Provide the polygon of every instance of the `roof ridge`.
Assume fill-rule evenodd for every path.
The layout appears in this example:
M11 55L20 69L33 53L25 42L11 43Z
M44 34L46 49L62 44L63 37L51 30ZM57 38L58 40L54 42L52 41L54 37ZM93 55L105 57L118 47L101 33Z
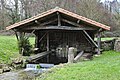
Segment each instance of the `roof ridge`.
M81 16L77 14L64 9L57 6L55 8L48 10L37 15L27 19L21 21L7 27L6 26L6 30L7 30L20 26L35 20L46 16L53 13L57 11L67 15L75 18L79 20L81 20L89 24L100 27L101 28L108 30L110 30L110 27L99 22L93 20L85 17L83 16Z

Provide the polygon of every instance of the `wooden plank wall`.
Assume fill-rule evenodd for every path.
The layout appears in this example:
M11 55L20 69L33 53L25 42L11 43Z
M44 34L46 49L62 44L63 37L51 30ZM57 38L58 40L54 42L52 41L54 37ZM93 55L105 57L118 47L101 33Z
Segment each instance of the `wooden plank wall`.
M89 48L91 48L91 45L86 39L83 35L83 32L81 31L62 31L56 30L58 31L54 30L56 31L52 30L54 31L49 31L49 42L50 46L49 46L51 51L51 49L54 49L56 50L57 47L63 47L61 48L66 49L66 46L70 47L74 47L78 49L80 51L89 51ZM46 38L46 31L42 31L38 32L38 38L37 47L41 49L43 51L47 50L46 49L46 41L47 43ZM41 39L42 37L42 41Z

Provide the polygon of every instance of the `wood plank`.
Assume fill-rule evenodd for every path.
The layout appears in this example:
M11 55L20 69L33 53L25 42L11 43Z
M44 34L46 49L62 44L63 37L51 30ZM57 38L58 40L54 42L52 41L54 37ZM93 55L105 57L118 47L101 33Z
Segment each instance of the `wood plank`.
M47 51L49 51L49 30L47 33L47 37L46 35L47 39ZM49 53L47 56L47 61L49 64Z
M89 40L91 39L87 39L89 38L83 33L83 35L88 42L92 45L95 45Z
M18 42L19 40L19 38L16 30L14 28L13 30L15 33L17 40Z
M70 21L66 19L62 19L62 21L70 24L78 27L84 27L84 26L74 22Z
M46 33L40 38L39 42L41 42L41 40L48 34Z
M76 61L81 58L84 53L84 51L81 51L74 59L74 61Z
M98 49L98 46L88 33L84 30L83 31L85 34L91 41Z
M47 51L49 51L49 32L47 32Z
M47 21L43 23L39 24L39 26L45 26L46 25L54 22L58 20L56 19L48 21Z
M35 55L31 56L26 60L29 62L33 62L31 61L37 60L43 58L43 57L48 55L49 54L53 52L49 51L44 51L46 52L42 52Z
M101 35L99 31L97 37L97 41L98 47L97 54L100 54L101 52Z
M61 20L59 12L57 12L58 18L58 26L61 26L61 21L59 20Z
M25 30L31 30L35 29L36 30L40 30L44 29L47 30L47 29L51 30L55 29L53 30L60 30L58 29L63 30L96 30L92 28L79 27L75 27L67 26L32 26L34 27L24 28L22 29Z

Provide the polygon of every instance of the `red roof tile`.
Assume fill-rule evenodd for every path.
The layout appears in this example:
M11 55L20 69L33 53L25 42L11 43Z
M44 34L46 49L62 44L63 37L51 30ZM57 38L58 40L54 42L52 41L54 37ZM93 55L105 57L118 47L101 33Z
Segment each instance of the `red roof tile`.
M95 21L87 18L74 13L61 8L57 7L53 9L52 9L37 15L32 17L19 22L14 24L7 27L6 26L6 30L9 30L23 25L30 22L35 20L38 19L39 19L46 16L51 14L55 12L59 12L64 14L75 18L79 20L81 20L89 24L102 28L106 30L110 30L110 27L108 26Z

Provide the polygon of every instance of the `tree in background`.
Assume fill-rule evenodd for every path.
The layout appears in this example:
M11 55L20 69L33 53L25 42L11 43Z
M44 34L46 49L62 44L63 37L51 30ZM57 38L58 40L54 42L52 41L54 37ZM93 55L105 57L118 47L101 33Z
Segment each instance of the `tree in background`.
M3 17L1 18L0 19L0 24L1 28L0 29L5 29L6 24L9 25L6 22L7 19L10 25L14 23L22 20L25 19L29 18L43 12L56 7L57 6L58 6L65 9L86 17L94 20L100 22L109 26L112 26L112 31L116 31L117 30L119 25L120 25L119 14L120 13L119 10L120 10L119 6L120 2L119 2L116 0L115 0L111 2L107 0L103 3L100 2L100 0L1 0L0 3L1 4L3 4L0 7L1 7L0 12L1 10L0 15L1 13L0 17Z
M9 21L6 15L7 13L7 11L4 7L4 0L0 0L0 30L4 30L5 28L9 23Z
M111 1L107 0L103 3L104 8L108 11L109 14L111 14L112 21L108 21L111 23L112 23L113 28L112 26L112 32L115 36L119 36L120 34L120 1L119 0L115 0Z
M19 8L19 1L17 0L1 0L5 3L3 3L3 7L7 10L7 17L9 18L10 22L9 24L14 24L16 22L20 21L20 17Z

